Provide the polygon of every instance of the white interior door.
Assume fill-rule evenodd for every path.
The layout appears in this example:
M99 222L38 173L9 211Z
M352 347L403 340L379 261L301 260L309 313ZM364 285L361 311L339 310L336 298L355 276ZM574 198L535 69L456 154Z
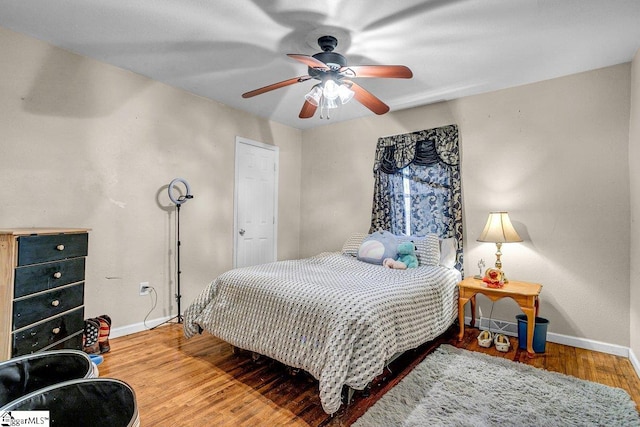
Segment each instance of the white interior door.
M234 203L235 211L234 232L235 238L234 267L242 267L270 262L277 260L277 185L279 148L243 138L236 137L235 188L235 199Z

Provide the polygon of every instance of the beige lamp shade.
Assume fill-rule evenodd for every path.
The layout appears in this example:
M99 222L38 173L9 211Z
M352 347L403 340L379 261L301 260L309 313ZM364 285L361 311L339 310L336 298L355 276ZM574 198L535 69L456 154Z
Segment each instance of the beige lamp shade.
M522 242L522 238L518 234L514 228L510 220L507 212L490 212L487 222L482 232L477 241L482 242L502 243L515 242Z
M521 242L522 240L512 225L507 212L490 212L487 222L480 236L476 241L495 243L497 249L495 266L498 270L502 270L501 254L501 247L503 243L514 242ZM508 283L508 280L503 276L504 283Z

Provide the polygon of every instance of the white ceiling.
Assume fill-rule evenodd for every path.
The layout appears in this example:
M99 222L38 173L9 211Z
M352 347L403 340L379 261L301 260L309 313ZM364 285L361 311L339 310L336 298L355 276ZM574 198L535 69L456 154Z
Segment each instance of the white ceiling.
M346 56L350 65L392 64L408 66L414 73L413 79L358 79L358 83L390 106L392 111L543 80L630 61L640 45L640 0L632 0L229 0L1 0L0 5L0 26L32 36L68 50L117 66L239 109L300 129L374 114L353 100L332 113L331 120L297 118L305 95L314 84L311 80L247 99L240 98L244 92L307 73L306 66L287 57L287 53L313 54L321 51L315 42L320 35L334 35L339 41L336 51Z

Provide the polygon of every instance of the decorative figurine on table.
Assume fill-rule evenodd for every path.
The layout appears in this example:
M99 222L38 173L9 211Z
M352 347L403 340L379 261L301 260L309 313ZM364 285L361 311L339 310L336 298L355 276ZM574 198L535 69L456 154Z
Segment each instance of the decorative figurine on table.
M474 279L481 279L483 278L482 273L483 268L485 267L485 263L484 259L481 258L478 262L477 265L479 269L479 271L478 275L476 275L475 274Z
M504 285L504 276L501 270L496 268L490 268L486 270L485 275L482 280L486 283L488 288L502 288Z

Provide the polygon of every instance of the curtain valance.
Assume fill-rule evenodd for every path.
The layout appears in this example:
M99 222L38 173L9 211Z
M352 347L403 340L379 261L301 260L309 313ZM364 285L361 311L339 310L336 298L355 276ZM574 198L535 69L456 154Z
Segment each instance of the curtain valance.
M458 136L458 129L456 125L448 125L441 127L409 133L379 138L376 149L376 155L374 163L374 173L381 171L388 174L392 174L412 163L427 166L440 161L449 166L456 166L460 163L457 144Z

